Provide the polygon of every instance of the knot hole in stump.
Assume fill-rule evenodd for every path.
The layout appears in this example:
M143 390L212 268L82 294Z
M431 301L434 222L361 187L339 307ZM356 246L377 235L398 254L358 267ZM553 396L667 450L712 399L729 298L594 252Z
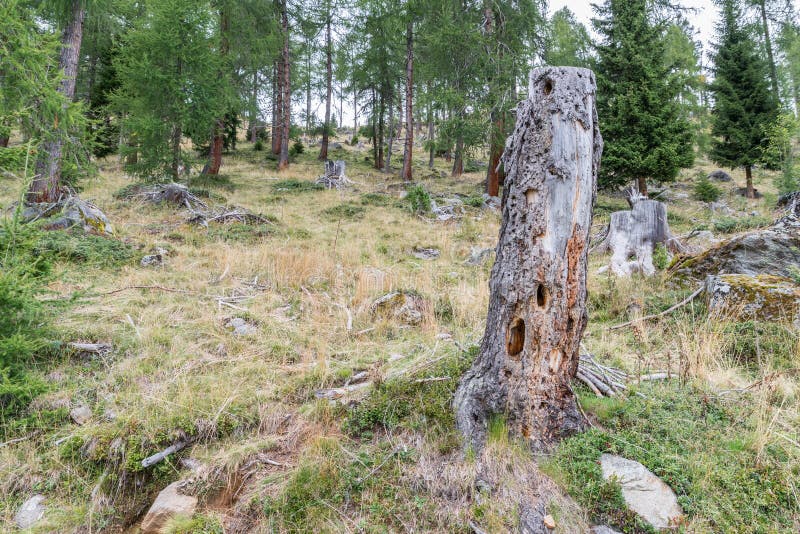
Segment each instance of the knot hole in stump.
M537 306L541 308L542 307L546 306L547 302L548 295L547 294L547 290L543 284L539 284L537 288L537 292L536 297Z
M519 355L523 350L525 338L525 324L523 319L519 317L512 318L512 320L508 328L507 335L507 350L508 356L517 359Z
M545 80L543 88L544 95L550 95L553 89L553 84L552 80L548 78L548 79Z

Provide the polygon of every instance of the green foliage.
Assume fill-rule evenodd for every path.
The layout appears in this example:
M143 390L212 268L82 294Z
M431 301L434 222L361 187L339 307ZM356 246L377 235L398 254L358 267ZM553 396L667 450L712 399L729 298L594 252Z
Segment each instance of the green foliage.
M669 67L664 64L665 46L662 28L649 21L647 0L607 0L599 9L600 18L595 21L596 28L604 40L598 47L598 60L596 70L598 86L597 104L600 127L605 143L599 185L606 187L621 185L640 178L648 178L660 182L674 181L680 168L690 166L693 161L692 131L676 97L681 88L672 79Z
M27 406L32 399L46 389L45 382L29 371L35 357L44 348L50 316L47 309L37 298L44 284L43 277L48 272L47 263L33 250L40 235L34 228L20 225L14 217L3 221L0 227L0 312L0 420L14 417Z
M253 146L253 150L257 152L265 150L264 149L264 143L262 139L258 138L254 144Z
M565 66L588 67L589 63L592 44L587 29L575 17L568 7L563 7L554 13L550 20L545 48L544 59L547 64L553 66Z
M292 145L289 150L289 158L295 158L299 155L305 153L305 148L303 144L300 140L296 140Z
M756 371L767 365L771 368L787 369L795 366L797 362L798 336L795 331L781 324L755 321L743 321L724 325L723 331L725 335L726 345L725 353L734 363Z
M713 532L787 532L791 530L796 506L790 487L791 468L780 448L766 447L757 461L755 451L747 445L747 435L755 430L748 419L756 408L746 403L725 405L721 399L672 383L645 389L646 398L631 396L624 400L583 398L584 408L598 417L602 430L594 429L567 439L558 448L546 470L562 483L598 522L606 522L626 532L647 532L645 526L625 512L617 489L603 480L597 460L602 452L617 454L642 463L671 487L689 518L704 518Z
M278 180L272 184L272 188L276 191L284 192L299 193L325 190L325 186L309 181L294 179Z
M274 224L249 224L234 222L235 223L212 225L208 230L208 237L226 242L255 243L272 236L276 234L277 230Z
M394 204L394 199L388 195L379 193L366 193L361 196L361 202L363 205L378 206L389 206Z
M26 161L29 161L29 165L33 162L36 154L33 150L29 153L27 145L5 148L0 147L0 178L4 177L6 172L17 173L25 168Z
M780 169L780 173L775 176L774 182L779 194L791 193L800 189L800 180L798 176L798 170L795 162L793 141L798 132L798 122L794 115L789 113L782 113L777 119L767 130L767 144L762 153L762 159L769 168Z
M137 255L133 247L129 244L114 238L87 233L82 230L74 228L68 230L50 231L43 233L37 241L33 249L35 254L63 261L90 265L95 267L106 268L118 267L126 264L130 264Z
M169 521L164 534L224 534L225 530L220 519L216 517L202 514L196 514L190 517L177 517Z
M749 217L722 217L713 221L713 229L718 232L725 233L731 233L754 229L768 226L772 223L772 219L760 216Z
M704 202L714 202L718 200L722 193L721 189L712 183L710 179L704 173L698 176L693 187L693 194L695 199Z
M327 208L321 212L327 219L337 221L335 220L346 219L357 220L363 218L366 210L363 206L352 203L344 203Z
M740 166L749 167L760 161L767 146L765 131L776 119L778 110L767 81L768 69L758 47L753 46L753 41L742 23L742 13L736 0L723 0L722 5L722 19L718 26L719 41L714 59L715 77L711 87L714 98L712 133L714 137L710 156L714 162L732 168Z
M656 268L660 270L666 269L669 265L671 261L671 256L668 250L662 243L658 243L654 248L653 255L653 263Z
M426 191L424 187L420 185L411 186L407 191L407 195L404 199L413 213L418 213L422 214L431 212L432 203L430 194Z

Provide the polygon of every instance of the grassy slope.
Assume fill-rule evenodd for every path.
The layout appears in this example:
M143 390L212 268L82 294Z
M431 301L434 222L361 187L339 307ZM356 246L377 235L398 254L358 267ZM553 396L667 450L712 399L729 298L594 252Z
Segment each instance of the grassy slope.
M449 407L450 396L483 331L489 268L463 265L471 247L494 247L499 224L497 213L470 207L460 222L432 223L410 213L395 196L380 196L395 179L370 170L361 153L343 152L356 187L348 191L297 190L287 179L311 182L321 165L308 153L281 176L247 144L225 162L226 182L202 185L216 198L275 218L274 226L197 228L186 225L181 211L114 200L112 193L129 183L113 162L104 163L100 180L87 184L83 197L95 199L116 225L119 237L137 253L109 267L80 261L66 253L50 289L61 295L105 292L129 286L154 285L192 293L134 289L79 300L56 320L64 340L111 341L115 351L101 360L67 354L40 367L53 389L35 401L26 420L7 424L3 441L27 435L31 438L0 449L0 515L8 525L18 505L33 492L44 492L50 505L44 531L71 531L82 525L98 530L132 522L166 483L189 475L179 458L195 458L205 465L195 477L204 512L175 526L178 532L219 532L222 524L245 531L468 531L470 518L493 532L513 528L515 511L500 495L474 494L475 459L462 461ZM563 533L585 529L587 513L636 532L638 521L620 511L618 489L599 480L596 459L603 450L618 451L645 464L674 486L688 514L686 532L793 532L799 527L796 381L784 373L745 393L717 394L798 365L797 338L789 331L749 324L737 327L707 323L698 302L660 322L612 332L606 326L627 320L635 307L647 313L663 310L688 292L661 279L623 281L593 274L605 259L591 258L590 323L584 343L598 357L632 371L670 367L685 380L638 388L648 398L601 402L581 392L584 407L599 428L566 442L543 466L586 510L555 494L551 509ZM372 317L368 308L374 299L394 289L414 290L427 302L423 325L412 328ZM342 385L353 372L368 370L377 384L371 396L353 409L314 399L314 389ZM726 228L698 203L683 201L669 206L673 231L679 234L700 226ZM432 193L479 195L482 172L458 180L432 176L420 159L416 173ZM509 456L507 468L524 469L533 459L498 431L492 445L495 456ZM140 459L188 436L195 444L149 471L139 468ZM163 268L140 268L137 259L155 246L171 251ZM224 325L230 317L244 317L257 326L257 335L235 338ZM731 206L769 216L774 194L754 203L731 197ZM65 413L78 403L91 406L95 417L82 427L70 423ZM625 202L600 195L597 212L598 227ZM443 254L435 261L417 260L409 254L413 246L439 247ZM1 180L0 197L5 203L16 196L21 184ZM216 302L218 295L247 295L235 309ZM347 332L347 308L353 316L352 331ZM442 381L418 382L426 377L450 377ZM768 178L759 187L769 193Z

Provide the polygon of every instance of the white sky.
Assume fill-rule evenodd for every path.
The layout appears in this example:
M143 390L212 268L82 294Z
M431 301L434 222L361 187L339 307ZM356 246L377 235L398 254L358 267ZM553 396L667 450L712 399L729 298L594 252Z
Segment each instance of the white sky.
M696 31L695 40L699 40L703 43L705 50L710 50L710 43L714 42L715 32L715 24L719 14L718 8L714 4L712 0L679 0L679 4L685 7L697 9L694 13L687 12L686 17ZM550 12L551 14L561 8L566 6L575 14L579 21L583 23L592 34L591 20L595 15L591 6L593 2L589 0L549 0ZM800 0L792 0L795 10L800 10ZM595 0L595 3L601 3L603 0Z

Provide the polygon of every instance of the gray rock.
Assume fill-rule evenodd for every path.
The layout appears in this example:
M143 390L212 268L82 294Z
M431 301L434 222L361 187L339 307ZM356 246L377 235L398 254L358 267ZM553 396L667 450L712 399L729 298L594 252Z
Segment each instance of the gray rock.
M789 320L800 326L800 286L788 279L767 275L752 276L739 274L708 275L705 284L705 295L708 312L713 317L720 317L744 320L753 319L765 321L776 321Z
M256 334L258 330L256 326L247 322L244 318L236 317L229 320L225 325L232 331L234 335L239 336L244 336Z
M754 276L762 274L791 278L794 269L800 267L800 219L793 216L786 216L769 228L756 230L736 236L700 254L682 259L669 270L674 273L704 280L707 275L726 274L744 274Z
M412 255L418 259L427 260L433 260L438 258L441 254L440 250L433 248L428 248L414 247L412 250Z
M722 170L716 170L708 175L708 179L723 182L730 182L734 179L726 172Z
M602 525L592 527L591 532L593 534L621 534L621 533L607 526Z
M488 261L494 253L494 248L487 248L473 247L471 250L470 257L465 260L464 264L474 266L481 265Z
M183 484L182 480L171 484L161 491L149 509L141 525L141 530L142 534L156 534L164 532L167 524L171 519L177 516L191 516L194 512L196 508L198 499L193 496L183 495L179 491Z
M616 455L602 454L600 460L601 467L604 479L608 480L614 478L621 486L623 497L629 509L635 512L657 529L665 529L675 525L680 519L683 513L672 490L642 464Z
M70 416L73 422L79 425L83 425L91 419L92 413L91 409L85 405L81 405L74 408L70 411Z
M20 506L15 515L14 519L16 526L20 529L27 529L33 526L44 517L45 510L44 502L46 498L42 495L38 494L31 497Z
M163 256L160 254L155 254L151 255L147 255L142 258L140 263L142 267L155 267L159 266L163 264Z

